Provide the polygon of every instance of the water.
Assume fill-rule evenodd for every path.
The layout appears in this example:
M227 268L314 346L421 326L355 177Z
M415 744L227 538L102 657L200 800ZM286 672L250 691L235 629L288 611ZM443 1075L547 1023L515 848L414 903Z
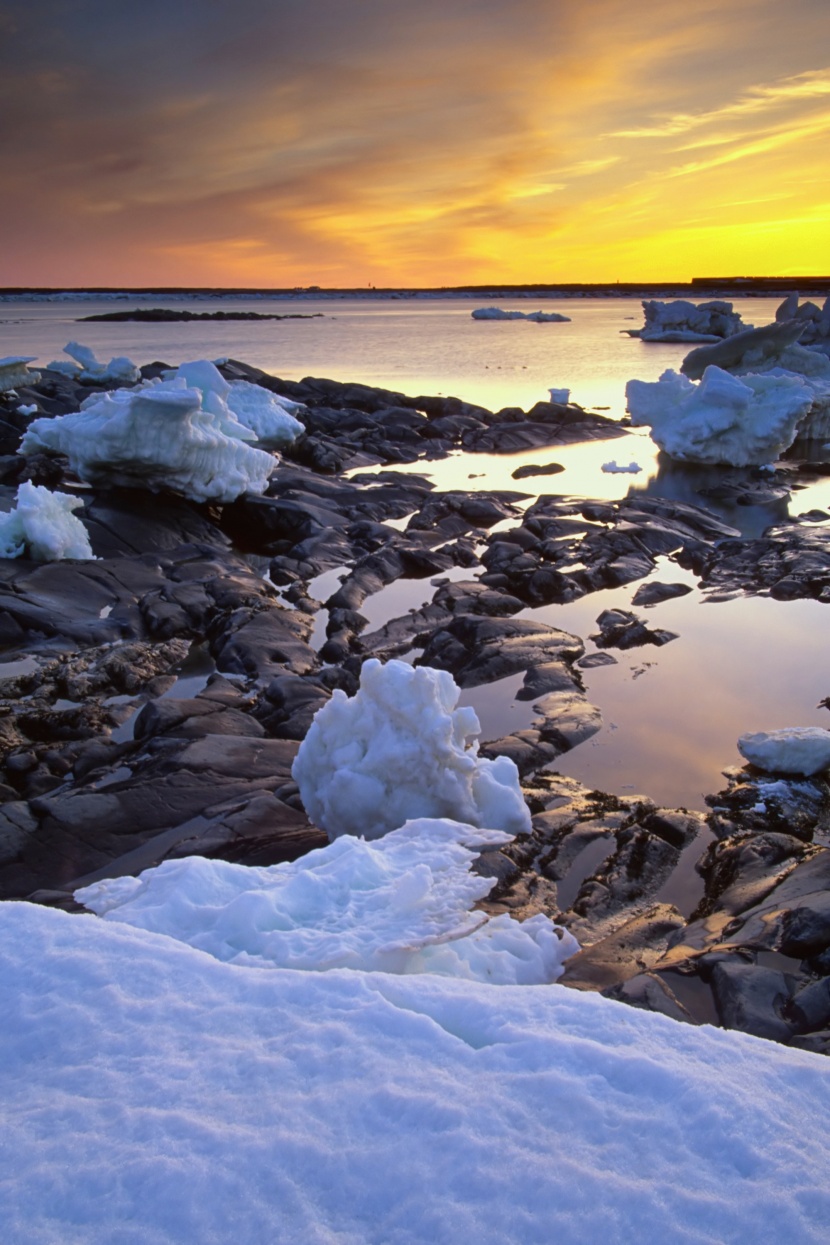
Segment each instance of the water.
M655 380L667 367L677 368L689 347L641 343L620 331L642 324L638 300L551 300L538 304L573 317L567 324L472 321L470 311L483 303L468 299L427 300L174 301L153 298L150 305L323 315L323 319L166 324L77 324L76 317L126 305L119 303L0 304L0 355L36 355L41 365L61 356L62 347L72 338L92 347L103 361L124 353L140 364L159 359L174 364L197 357L235 357L292 380L312 375L365 382L413 394L452 394L492 409L508 406L530 407L553 386L570 388L573 402L621 417L627 379ZM704 794L722 788L721 768L741 762L735 742L746 731L796 725L830 725L817 701L830 693L830 669L824 637L827 614L815 601L780 602L756 598L709 604L697 591L639 613L651 626L676 631L679 638L664 647L615 652L617 664L584 671L588 696L603 712L601 732L555 762L555 768L598 788L623 794L640 791L670 806L704 809ZM512 455L456 455L439 462L414 464L404 470L429 475L439 489L509 489L526 494L550 493L617 499L636 491L704 504L697 490L707 483L707 472L659 463L647 430L637 429L626 438ZM793 495L791 501L760 508L705 502L718 516L751 538L788 514L830 508L830 481L825 479ZM532 612L532 616L589 639L600 611L613 605L629 608L637 584ZM503 686L474 690L485 738L495 738L525 722L527 704L515 701L514 679ZM374 628L431 596L429 580L390 586L360 607ZM773 319L778 299L733 299L746 322L761 325ZM561 474L514 481L512 471L527 463L562 463ZM312 595L324 600L337 586L345 567L311 584ZM694 585L694 577L663 560L655 578ZM643 469L638 476L602 473L602 463L637 461ZM533 299L503 299L498 306L534 311Z

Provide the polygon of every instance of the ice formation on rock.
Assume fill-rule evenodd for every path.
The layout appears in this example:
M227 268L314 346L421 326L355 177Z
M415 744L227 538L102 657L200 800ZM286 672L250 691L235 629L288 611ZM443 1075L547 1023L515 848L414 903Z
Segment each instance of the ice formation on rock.
M731 303L715 300L697 305L687 300L678 299L668 302L647 299L642 302L646 323L642 329L625 330L629 335L650 342L715 342L733 335L745 328L738 313L734 312Z
M351 700L340 690L318 711L296 757L292 771L308 815L333 839L346 833L376 839L416 817L447 818L514 834L530 832L530 815L522 797L517 768L510 758L485 759L478 756L479 721L472 707L455 708L461 692L448 672L392 660L385 665L374 658L363 664L359 691Z
M274 394L261 386L244 381L227 382L214 364L206 359L182 364L170 375L170 379L182 378L188 386L199 389L202 394L202 405L224 420L230 412L241 430L235 434L242 439L257 441L266 448L279 449L291 444L304 430L302 423L295 417L295 412L303 408L300 404ZM234 435L231 425L222 428L230 435Z
M633 425L651 425L651 437L660 448L676 459L707 464L724 464L736 466L763 465L773 461L795 441L799 422L813 406L813 393L802 378L787 374L744 375L739 378L711 365L698 385L672 370L665 371L657 382L629 381L626 387L627 406Z
M25 480L18 488L15 510L0 515L0 558L16 558L24 555L36 561L52 561L66 559L94 559L87 531L83 524L72 512L83 507L83 498L53 491Z
M40 379L40 373L29 369L27 365L34 361L35 357L7 356L0 359L0 393L13 391L17 386L37 384Z
M504 984L543 984L561 976L563 961L579 949L575 939L542 915L520 923L505 915L492 918L472 906L489 893L495 881L469 871L480 849L501 846L513 836L445 820L414 820L374 842L346 835L292 863L255 868L195 857L165 863L138 876L104 880L75 892L79 901L100 916L173 937L225 961L240 964L317 971L344 968L405 974L427 972Z
M87 398L79 412L53 418L42 417L31 422L20 444L23 455L43 451L67 454L72 471L91 483L176 491L196 501L231 501L245 492L262 493L277 462L271 454L251 447L242 437L251 437L228 409L215 404L216 410L204 408L202 390L188 387L181 378L133 389L120 389Z
M557 322L570 322L570 318L559 313L538 311L529 313L516 310L510 311L493 307L474 309L471 314L474 320L524 320L538 323Z
M738 741L739 751L750 763L770 772L811 776L830 768L830 732L820 727L793 727L766 732L746 733Z
M48 364L48 369L69 375L83 383L131 385L138 382L141 378L140 369L126 356L114 357L106 364L101 363L90 348L72 340L63 350L74 362L57 360Z

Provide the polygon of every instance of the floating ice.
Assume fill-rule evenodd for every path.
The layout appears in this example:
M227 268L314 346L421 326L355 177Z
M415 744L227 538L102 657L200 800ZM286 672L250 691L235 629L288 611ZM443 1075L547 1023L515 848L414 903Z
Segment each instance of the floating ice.
M813 406L813 393L802 378L787 374L744 375L740 379L713 365L707 367L698 386L684 376L668 369L655 383L632 380L626 386L627 407L634 425L651 425L651 437L659 447L675 458L685 461L738 466L763 465L774 460L795 441L799 422Z
M472 707L455 708L461 692L449 673L394 660L384 665L374 658L363 664L359 691L351 700L340 690L318 711L296 757L292 771L308 815L333 839L345 833L375 839L417 817L448 818L513 834L530 832L530 815L522 797L517 768L510 758L485 759L477 756L480 724Z
M615 459L602 464L601 469L604 473L639 473L642 469L640 465L633 461L627 465L618 465Z
M734 312L731 303L715 300L697 305L687 300L678 299L673 301L644 300L642 304L646 322L642 329L624 330L631 336L649 342L715 342L738 333L745 328L738 313Z
M770 772L810 776L830 768L830 732L820 727L794 727L764 732L743 734L738 741L739 751L750 763Z
M570 322L570 317L558 313L538 311L529 313L518 311L509 311L493 307L474 309L471 314L473 319L480 320L524 320L538 323L553 322Z
M558 979L565 959L579 949L575 939L542 916L520 923L505 915L491 919L471 906L490 892L495 881L469 872L478 848L500 846L513 836L444 820L414 820L374 842L346 835L290 864L254 868L196 857L166 862L136 878L124 877L99 882L75 892L78 900L100 916L173 937L225 961L240 964L318 971L343 968L401 973L428 972L505 984L540 984Z
M0 515L0 558L16 558L24 555L36 561L51 561L67 559L94 559L87 531L83 524L72 512L83 507L83 499L59 492L54 492L26 481L20 485L17 492L16 510Z
M227 382L213 363L207 360L199 360L183 364L170 374L170 378L182 378L188 386L199 389L203 396L203 407L222 417L230 411L242 429L249 430L251 435L238 434L244 439L253 440L270 449L279 449L290 445L304 430L304 426L295 416L295 412L302 409L302 405L272 393L261 386L244 381Z
M181 378L133 389L120 389L87 398L80 412L32 421L21 442L21 453L28 454L44 450L67 455L72 470L91 483L146 488L155 491L166 487L197 501L231 501L245 492L263 493L276 463L272 455L245 443L252 435L217 398L204 409L202 390L188 387Z
M34 361L35 357L7 356L0 359L0 393L13 391L17 386L36 384L40 379L40 373L29 369L27 365Z

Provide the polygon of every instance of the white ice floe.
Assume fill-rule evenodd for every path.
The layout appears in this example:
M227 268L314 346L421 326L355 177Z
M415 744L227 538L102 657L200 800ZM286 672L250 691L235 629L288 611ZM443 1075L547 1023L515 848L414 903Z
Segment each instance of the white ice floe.
M814 394L803 378L786 373L734 376L715 366L708 366L699 384L671 370L665 371L657 382L629 381L626 387L627 408L633 425L651 425L651 437L659 447L673 457L684 461L738 466L763 465L773 461L795 441L799 423L813 406Z
M601 469L604 473L608 473L612 474L617 473L638 473L643 469L640 465L633 461L626 465L618 465L615 459L602 464Z
M40 372L28 369L28 364L34 361L36 357L7 356L0 359L0 393L12 392L17 386L37 384L40 379Z
M645 342L716 342L739 332L747 327L742 323L740 315L734 311L731 303L718 300L695 304L687 300L678 299L668 302L656 300L644 300L642 304L645 318L644 328L626 331L630 337L638 337Z
M293 1242L312 1245L583 1245L587 1242L670 1242L674 1245L825 1245L830 1214L830 1138L816 1123L830 1116L830 1061L740 1033L688 1025L562 986L503 987L433 975L262 970L225 963L163 935L29 903L0 903L0 1099L4 1105L0 1219L7 1245L182 1245L193 1242Z
M69 355L72 362L60 360L52 361L47 365L50 370L61 372L74 378L83 383L131 385L142 379L140 371L133 361L124 356L114 357L106 364L99 361L92 349L72 340L64 348L64 352Z
M72 470L82 479L97 484L144 488L157 491L165 487L197 501L231 501L244 493L263 493L277 462L272 454L246 444L253 435L214 394L204 407L204 392L178 379L97 394L85 400L79 412L53 418L38 418L29 425L20 445L23 455L43 451L66 454Z
M98 882L76 892L77 900L99 915L182 941L229 963L318 971L346 968L407 974L427 972L512 985L554 982L562 973L564 960L580 949L574 938L542 915L520 923L505 915L492 918L471 908L489 893L496 880L469 872L480 848L501 846L513 836L444 820L418 819L374 842L346 835L292 863L258 869L196 857L166 862L135 877L122 877Z
M516 834L530 832L530 815L522 797L517 768L510 758L485 759L478 756L479 721L472 707L455 708L461 693L450 673L394 660L384 665L372 658L362 666L360 687L353 699L336 689L331 700L318 711L296 757L292 771L308 815L333 839L345 833L375 839L417 817L446 818Z
M738 741L739 750L746 760L762 769L775 773L792 774L810 776L830 768L830 731L817 727L794 727L743 734Z
M571 318L559 313L538 311L529 313L516 310L510 311L493 307L476 309L472 311L471 315L474 320L524 320L538 323L569 322Z
M213 362L206 360L199 360L182 364L174 371L168 374L169 379L182 378L188 386L199 389L203 396L201 405L223 419L229 410L240 426L252 434L237 433L242 439L257 440L264 448L280 449L292 444L305 429L295 415L302 405L272 393L261 386L244 381L227 382Z
M60 492L55 492L27 481L18 486L15 510L0 514L0 558L27 557L37 561L53 561L67 559L94 559L87 531L83 524L72 512L83 507L83 499Z

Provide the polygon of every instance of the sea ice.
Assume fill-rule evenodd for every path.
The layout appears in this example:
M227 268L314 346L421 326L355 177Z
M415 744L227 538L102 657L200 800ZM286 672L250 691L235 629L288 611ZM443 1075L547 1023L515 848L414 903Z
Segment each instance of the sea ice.
M83 383L131 385L142 379L140 371L133 361L124 356L114 357L106 364L101 363L90 348L72 340L64 347L64 351L76 363L72 364L61 361L54 361L48 365L49 369L61 371L74 376Z
M795 441L799 423L813 406L813 393L802 378L787 374L748 374L738 378L714 366L708 366L699 385L671 370L665 371L656 383L630 380L626 387L627 408L633 425L651 425L651 437L660 448L676 459L707 464L724 464L736 466L763 465L773 461Z
M90 483L176 491L196 501L231 501L245 492L262 493L277 462L271 454L246 444L253 434L243 427L224 403L212 395L205 410L202 389L188 387L182 378L131 389L120 389L90 396L78 412L53 418L38 418L29 425L20 445L23 455L43 451L66 454L72 470Z
M67 559L94 559L87 531L83 524L72 512L83 507L83 498L53 491L25 480L17 489L16 509L0 515L0 558L16 558L24 555L36 561L53 561Z
M261 386L244 381L227 382L213 363L206 359L182 364L168 375L170 379L182 378L188 386L199 389L202 394L202 406L224 419L229 410L242 431L236 434L242 439L255 440L267 449L281 449L293 443L305 427L295 416L295 412L302 409L302 405L272 393ZM231 435L235 435L231 429L223 427ZM251 435L245 435L244 430L249 430Z
M820 727L793 727L764 732L743 734L738 741L739 751L750 763L770 772L808 776L822 772L830 767L830 732Z
M516 310L510 311L493 307L474 309L471 314L473 319L480 320L524 320L538 323L555 322L569 322L571 318L559 313L538 311L529 313Z
M75 892L77 900L99 915L182 941L229 963L319 971L342 968L402 973L428 972L511 985L553 982L563 973L563 961L579 949L576 939L542 915L520 923L507 916L489 917L471 907L489 893L496 880L469 872L480 848L501 846L513 836L445 820L417 819L373 842L346 835L290 864L254 868L196 857L166 862L138 876L103 880Z
M38 383L41 375L37 372L29 369L27 365L34 361L35 357L7 356L0 359L0 393L11 392L19 385L33 385Z
M318 711L296 757L292 771L309 817L333 839L345 833L375 839L417 817L446 818L516 834L530 832L530 815L522 797L517 768L510 758L485 759L478 756L479 721L472 707L455 708L461 692L449 673L394 660L384 665L372 658L362 666L360 687L353 699L336 689L331 700Z
M615 459L602 464L601 469L604 473L638 473L643 469L640 465L633 461L627 465L618 465Z
M644 300L642 304L645 318L644 328L626 331L628 335L649 342L716 342L739 332L745 328L738 313L734 312L731 303L715 300L697 305L687 300L678 299L668 302L656 300Z

